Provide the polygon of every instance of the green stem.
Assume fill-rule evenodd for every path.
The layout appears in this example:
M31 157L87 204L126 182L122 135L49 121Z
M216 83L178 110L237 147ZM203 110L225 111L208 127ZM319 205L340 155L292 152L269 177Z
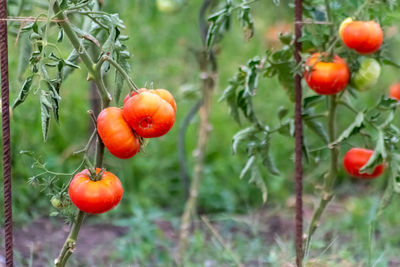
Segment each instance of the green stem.
M306 255L308 254L310 242L313 235L319 225L319 222L324 211L326 207L333 198L333 187L336 180L337 175L338 171L338 160L339 150L337 146L333 145L330 149L331 156L330 169L329 173L325 177L323 189L319 204L314 213L311 220L308 231L308 234L306 238L305 249ZM336 95L332 95L330 99L329 115L328 120L328 128L329 138L330 144L334 142L336 138L336 116L337 104Z
M85 216L85 212L79 211L75 222L64 244L59 256L55 261L55 266L58 267L64 267L68 259L73 252L75 248L78 234L83 221Z
M105 61L107 61L116 68L119 73L120 71L120 73L128 83L132 90L138 93L139 88L137 86L133 81L125 70L113 59L109 56L105 55L103 55L101 59L99 61L96 66L97 71L99 76L101 76L101 67Z
M81 43L66 15L61 10L57 0L54 2L53 11L57 14L57 18L62 22L59 23L63 29L66 35L77 52L85 65L89 73L90 79L93 79L97 86L102 99L102 106L103 108L109 105L111 98L110 94L107 91L98 72L96 72L95 65L93 61L89 55L87 51Z
M96 71L96 66L86 49L81 43L78 37L74 31L67 17L61 9L59 5L58 0L54 0L53 10L59 20L61 20L60 25L76 51L77 51L88 71L90 80L91 79L96 83L99 95L101 96L101 100L102 108L105 108L109 106L111 98L105 87L101 76L101 72ZM58 267L64 267L68 259L73 252L81 225L85 216L85 212L79 211L78 215L64 244L59 256L55 261L55 265ZM99 137L97 138L96 159L96 167L102 168L104 155L104 145Z

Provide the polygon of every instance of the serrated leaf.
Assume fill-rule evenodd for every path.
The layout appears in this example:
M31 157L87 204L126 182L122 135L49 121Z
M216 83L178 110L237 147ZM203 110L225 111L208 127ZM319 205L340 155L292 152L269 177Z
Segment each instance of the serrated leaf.
M335 145L340 143L347 139L353 135L359 132L364 126L364 113L360 112L361 113L358 113L355 119L351 125L343 131L336 141L335 141L330 145Z
M376 166L386 160L387 156L387 154L385 148L384 138L384 133L381 131L378 132L378 137L376 145L373 153L366 164L360 168L360 173L367 173L369 174L373 172Z
M262 177L257 165L258 164L253 164L251 170L251 176L249 180L249 183L253 183L261 190L263 202L264 204L267 200L268 192L267 187L263 178Z
M241 130L234 135L233 137L232 150L235 155L237 152L238 147L243 141L251 139L255 137L255 135L260 131L254 127L251 126L251 127L246 128Z
M248 172L251 168L254 163L255 163L256 157L255 155L254 155L250 157L246 163L246 164L242 170L240 174L240 179L242 179Z
M25 81L23 84L19 94L12 107L12 109L14 109L19 105L25 101L31 89L32 82L33 80L33 76L29 76Z
M302 116L305 124L306 126L320 137L325 144L328 144L329 142L329 138L327 133L323 125L314 118L312 118L312 115L309 110L304 110L304 112Z
M41 113L41 118L42 132L45 143L47 140L49 127L50 121L50 114L52 107L51 103L48 100L46 95L42 92L41 97L40 95Z
M261 143L259 146L258 152L259 152L262 159L263 164L271 174L275 175L279 175L280 173L276 166L276 165L271 155L270 150L270 137L267 136Z

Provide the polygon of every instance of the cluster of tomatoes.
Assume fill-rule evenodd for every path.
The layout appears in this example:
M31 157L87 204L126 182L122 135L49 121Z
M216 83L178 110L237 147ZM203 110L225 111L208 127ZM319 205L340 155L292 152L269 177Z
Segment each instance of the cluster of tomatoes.
M106 148L115 156L122 159L131 158L140 151L141 143L141 138L152 138L159 137L166 134L172 127L175 121L176 105L174 98L170 92L164 89L150 90L143 88L137 91L127 95L122 109L115 107L109 107L101 111L97 119L97 130L100 137ZM69 186L69 194L72 202L82 211L93 214L97 214L105 212L113 208L120 202L123 192L122 186L120 181L114 174L98 168L96 171L90 169L86 169L74 176Z
M374 21L353 21L350 17L342 22L339 30L339 34L344 44L349 48L362 55L360 62L360 68L358 72L350 74L350 71L345 60L337 55L330 55L327 53L314 53L307 59L304 77L309 87L318 94L323 95L331 95L336 94L345 89L350 81L357 90L364 90L374 85L377 81L380 74L380 65L375 59L364 56L374 53L380 49L383 41L383 32L379 24ZM360 148L352 148L345 154L343 164L347 173L353 177L364 179L372 179L378 177L384 172L385 166L384 164L377 165L371 173L360 172L360 170L369 160L373 153L371 150ZM400 100L400 84L391 87L390 96Z

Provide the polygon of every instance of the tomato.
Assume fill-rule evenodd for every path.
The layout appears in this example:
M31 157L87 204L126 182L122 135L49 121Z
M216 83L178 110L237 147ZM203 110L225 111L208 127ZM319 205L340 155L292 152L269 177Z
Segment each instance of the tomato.
M343 32L345 27L353 21L352 18L349 17L345 19L345 21L344 19L340 25L339 32L340 37L343 39Z
M352 83L356 89L362 91L366 90L370 88L377 83L381 71L381 67L379 63L375 59L371 58L367 58L363 57L360 61L360 67L358 71L352 74Z
M396 83L392 85L391 85L389 94L391 98L396 99L400 101L400 83Z
M343 165L347 173L352 176L356 178L369 179L377 178L379 176L383 173L385 168L385 164L381 164L375 167L374 171L370 174L366 173L360 173L360 169L368 162L374 151L366 149L360 148L352 148L344 155Z
M156 5L159 11L166 13L172 13L178 11L182 3L181 4L181 0L156 0Z
M159 137L167 133L173 126L175 119L175 112L171 104L170 104L155 93L147 92L143 92L139 94L129 98L123 106L123 115L125 119L135 132L142 137L149 138Z
M175 112L176 112L176 103L173 96L169 91L165 89L161 89L149 90L145 88L142 88L137 91L140 93L145 92L145 91L156 94L166 101L171 105ZM124 105L130 97L129 94L125 97L124 101ZM138 94L134 91L132 91L131 96L137 95Z
M383 32L379 24L374 21L352 21L344 25L341 34L342 39L346 46L356 51L361 54L368 54L373 53L380 49L383 41Z
M126 159L132 157L139 152L140 148L140 140L132 130L129 125L125 120L122 114L122 109L115 107L110 107L101 111L97 119L97 128L99 135L105 146L110 152L112 154L117 157L122 159Z
M306 64L306 69L304 75L306 81L309 87L317 93L323 95L330 95L338 93L342 90L347 86L350 74L345 60L336 55L334 57L332 62L326 62L322 61L325 54L318 53L314 53L307 59Z
M123 193L122 185L119 179L113 174L111 172L105 171L96 181L91 179L89 170L87 168L74 176L69 186L69 195L71 200L78 209L84 212L92 214L99 214L108 211L116 206L121 200ZM101 169L97 168L96 171L96 175L100 175Z

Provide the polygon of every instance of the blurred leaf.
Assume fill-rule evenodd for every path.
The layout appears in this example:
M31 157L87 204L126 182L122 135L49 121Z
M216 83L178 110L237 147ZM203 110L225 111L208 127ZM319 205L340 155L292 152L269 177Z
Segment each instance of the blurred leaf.
M252 126L241 130L234 135L233 138L232 149L234 154L238 153L237 152L238 147L243 141L255 138L257 133L259 133L259 130L256 128Z
M267 169L271 174L275 175L279 175L280 173L276 166L276 165L271 155L270 150L270 137L267 135L265 139L266 140L263 140L259 146L259 150L258 150L261 156L263 164L267 167Z
M33 80L33 76L29 76L25 81L23 84L19 94L17 98L12 106L12 109L14 109L19 105L25 101L31 89L32 82Z
M52 106L43 91L40 97L41 111L42 132L44 141L46 141L47 140L49 127L50 119L50 112L52 108Z
M250 11L250 7L245 5L240 5L239 19L244 30L245 39L247 40L247 41L251 39L254 34L254 22L251 16Z
M353 135L359 132L364 126L364 113L360 112L361 113L358 113L355 119L351 125L346 129L341 134L336 141L335 141L330 145L335 145L340 143L347 139Z
M377 142L372 155L367 163L361 168L360 169L360 173L372 173L377 165L381 163L387 158L387 154L385 149L384 136L383 132L379 130Z
M302 116L305 124L306 125L323 140L325 144L328 144L329 142L329 138L327 133L322 123L318 122L317 119L312 117L312 115L313 115L309 109L305 109L303 112Z
M256 157L254 154L253 156L249 157L247 162L243 169L242 170L240 174L240 179L242 179L252 167L253 164L255 163Z
M267 197L268 193L267 187L261 175L257 165L256 164L252 164L251 172L251 176L249 180L249 183L253 183L261 190L262 194L263 203L265 203L267 201Z

